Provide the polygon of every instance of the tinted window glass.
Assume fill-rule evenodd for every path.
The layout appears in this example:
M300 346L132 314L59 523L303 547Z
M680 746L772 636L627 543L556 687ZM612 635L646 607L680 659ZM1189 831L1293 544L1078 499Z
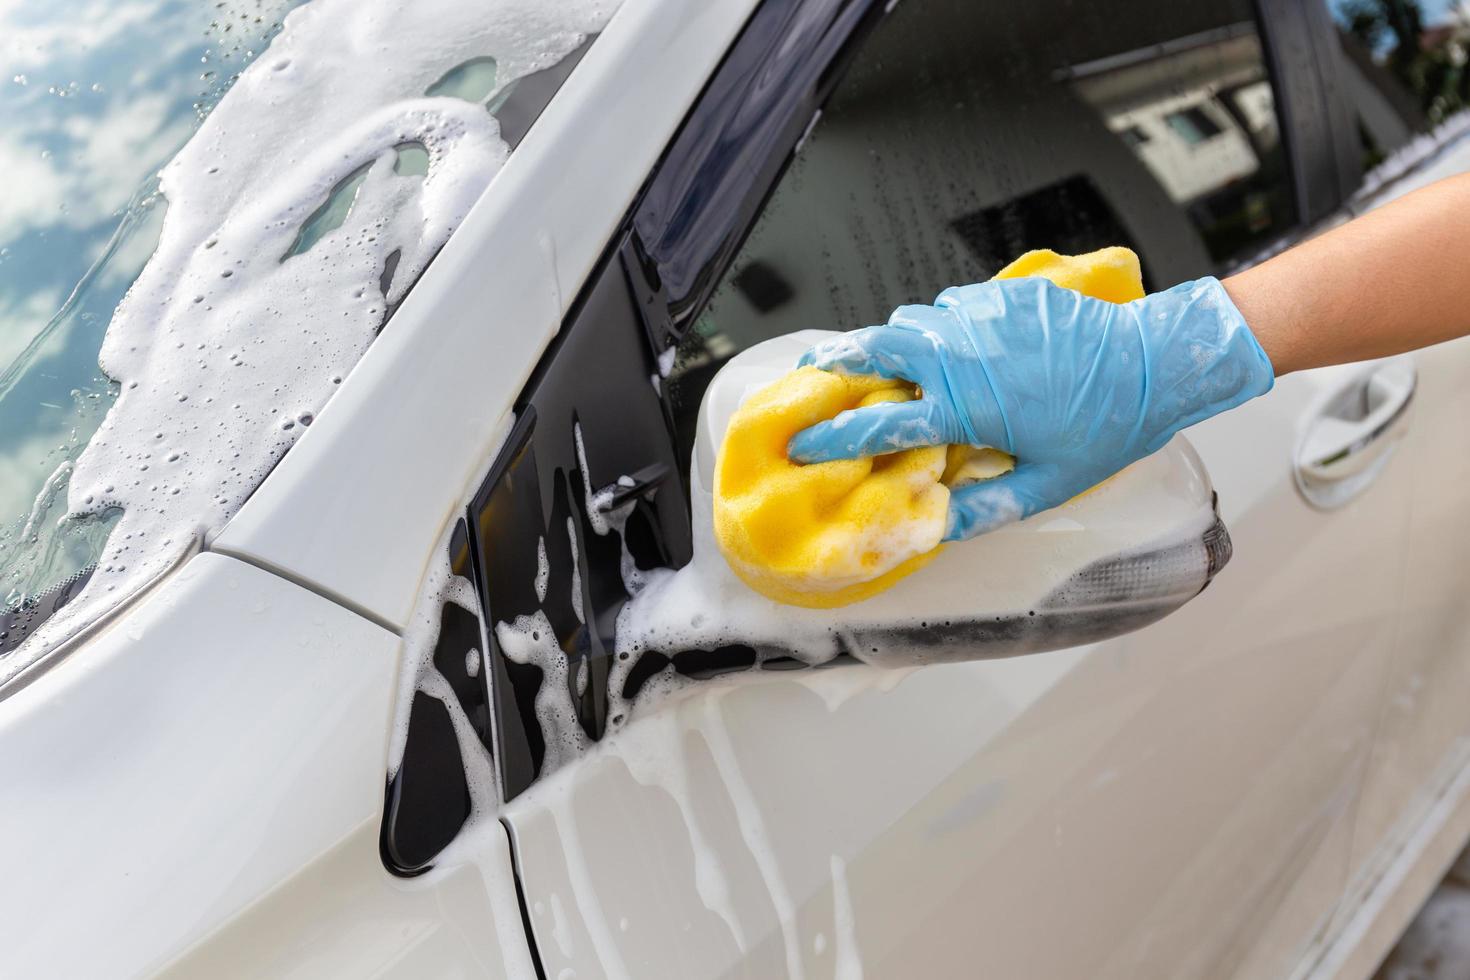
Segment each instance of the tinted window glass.
M1470 72L1465 69L1470 46L1470 10L1452 0L1326 0L1338 30L1342 49L1347 95L1357 111L1365 171L1371 169L1417 134L1426 132L1470 106Z
M945 286L985 279L1026 249L1045 247L1072 253L1121 243L1139 251L1151 287L1212 273L1253 252L1297 221L1272 91L1249 1L1195 4L1156 0L1131 3L1126 18L1110 7L1045 2L998 7L961 0L904 0L869 36L779 185L711 303L680 349L670 393L686 445L704 385L723 359L763 339L807 327L846 329L884 320L896 304L930 301Z

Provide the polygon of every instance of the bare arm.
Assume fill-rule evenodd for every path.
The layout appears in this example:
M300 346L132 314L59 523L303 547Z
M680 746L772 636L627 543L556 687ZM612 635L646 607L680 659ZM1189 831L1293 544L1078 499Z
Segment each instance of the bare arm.
M1224 286L1269 357L1278 376L1302 369L1395 354L1470 334L1470 174L1462 174L1425 187L1224 281Z

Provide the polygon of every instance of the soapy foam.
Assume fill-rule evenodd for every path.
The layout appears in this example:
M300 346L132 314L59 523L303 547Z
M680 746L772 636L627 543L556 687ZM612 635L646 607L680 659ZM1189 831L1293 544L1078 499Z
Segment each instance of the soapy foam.
M317 0L292 12L269 49L249 67L159 178L168 207L158 248L112 318L98 359L121 393L76 465L69 487L69 519L123 512L85 590L3 661L4 676L12 675L96 618L119 598L136 593L194 545L207 544L317 415L410 286L508 157L495 120L480 103L421 95L451 69L474 58L494 57L498 69L490 103L515 80L557 62L606 24L615 0L433 0L411 5L385 0ZM301 230L344 180L362 177L346 219L307 250L293 255ZM424 176L397 174L399 148L412 146L428 158Z
M854 911L848 886L846 862L838 855L834 854L830 859L834 912L835 961L834 980L861 980L863 973L861 957L858 950Z
M414 693L421 690L445 702L452 718L459 706L452 694L447 700L425 686L433 683L431 676L444 680L431 663L441 630L443 608L449 602L473 614L479 607L473 584L467 579L454 574L449 557L450 540L454 526L452 522L437 543L417 601L401 637L401 650L393 726L390 736L388 774L391 779L398 771L406 742ZM469 758L466 754L466 777L471 777ZM478 752L485 754L482 745Z
M537 572L533 583L538 602L544 603L546 599L549 580L549 563L544 536L538 536Z
M658 713L641 720L640 752L624 754L614 750L628 767L635 780L646 786L657 786L668 792L680 809L684 824L690 835L694 863L696 890L704 906L719 917L730 930L738 949L744 954L749 948L749 939L737 913L729 879L714 847L707 839L702 821L695 811L696 793L691 784L691 776L683 748L683 730L679 718L671 713Z
M592 743L578 719L577 705L590 683L590 668L584 657L578 660L573 674L568 655L562 648L543 609L495 624L494 630L504 655L516 662L540 667L543 675L535 698L535 714L546 748L540 771L543 778L587 752ZM573 427L588 521L598 536L616 535L620 545L620 572L626 590L633 595L642 589L647 573L639 570L626 544L625 525L637 502L630 499L614 507L611 502L617 489L637 486L629 475L620 475L613 485L598 489L591 485L584 438L579 424ZM580 569L581 546L576 518L569 516L566 521L571 563L571 606L580 624L587 624ZM631 663L613 664L613 680L609 685L610 718L614 728L627 718L626 705L618 694ZM544 537L538 538L538 559L535 586L538 602L545 603L550 573ZM650 690L671 689L678 685L672 678L652 683Z
M587 516L595 533L601 536L607 535L611 529L607 514L608 506L614 492L611 488L594 489L591 485L585 445L580 423L575 423L573 429L574 439L584 493L584 502Z
M514 874L505 830L496 819L466 826L440 856L435 865L421 881L431 881L444 869L469 865L479 874L483 891L489 899L496 944L503 962L507 980L538 980L539 975L531 958L516 890L510 883Z
M553 891L550 897L551 910L553 918L552 937L563 957L570 959L574 952L570 937L570 931L564 909L559 895Z
M575 521L570 515L566 522L571 554L572 569L571 588L571 604L574 612L579 622L585 625L586 619L584 614L582 589L581 585L579 552Z
M532 615L520 615L512 622L497 622L494 633L504 655L514 662L537 666L543 674L535 701L535 711L545 744L542 772L551 772L584 754L591 742L581 725L569 692L568 660L543 610L538 610Z
M577 783L574 779L554 777L540 781L534 788L538 800L551 816L563 851L563 857L571 885L572 900L584 925L591 937L604 975L615 980L630 977L616 941L605 904L597 901L598 893L572 807ZM545 913L544 906L538 903L532 907L538 916Z
M781 862L773 850L764 819L740 767L728 730L719 716L719 701L711 697L704 705L707 717L702 729L717 770L728 790L738 817L742 836L758 870L775 909L784 947L788 978L801 980L805 975L800 946L797 906L781 873Z
M690 707L698 719L672 710L642 716L628 739L608 739L591 748L579 767L598 765L600 759L617 759L639 784L666 791L681 813L683 826L688 830L695 867L695 887L702 904L728 927L739 952L747 953L753 940L738 913L723 859L708 835L702 814L710 799L696 788L686 738L699 738L706 744L716 775L732 803L745 847L775 908L789 977L805 977L797 904L774 849L759 805L740 768L722 711L721 701L729 691L703 687L706 697ZM513 804L519 808L541 808L552 818L579 914L592 938L609 976L627 976L617 947L606 904L599 901L574 802L580 781L578 770L566 769L538 781ZM838 964L853 963L856 949L852 918L838 910L834 914ZM546 911L539 901L532 906L539 918ZM626 917L618 918L618 932L626 931ZM849 970L837 976L862 976Z
M417 690L440 701L447 710L459 749L471 801L470 820L495 819L498 805L498 783L491 759L448 681L437 669L429 668L421 679Z
M584 491L584 498L587 515L595 533L602 537L616 532L621 546L620 571L625 590L631 596L636 596L646 586L648 573L639 569L626 543L625 526L636 505L636 500L630 499L614 507L611 503L616 493L616 486L631 487L637 484L630 476L620 475L614 486L594 489L591 485L584 440L580 423L575 423L574 437Z

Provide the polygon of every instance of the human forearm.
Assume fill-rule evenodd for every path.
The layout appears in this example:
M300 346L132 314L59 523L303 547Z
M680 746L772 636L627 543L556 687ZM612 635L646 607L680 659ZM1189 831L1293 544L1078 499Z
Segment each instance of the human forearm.
M1389 355L1433 344L1470 333L1470 175L1459 175L1426 187L1226 280L1224 286L1269 357L1277 376L1301 369Z

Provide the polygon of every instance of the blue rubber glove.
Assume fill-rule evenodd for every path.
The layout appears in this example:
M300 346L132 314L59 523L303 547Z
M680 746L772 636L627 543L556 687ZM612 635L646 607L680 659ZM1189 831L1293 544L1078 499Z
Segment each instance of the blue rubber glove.
M887 324L858 330L816 345L800 362L833 371L905 379L921 387L922 399L905 403L887 403L850 411L798 433L789 443L790 458L806 463L885 453L920 446L955 443L997 447L1017 457L1015 470L998 478L953 491L946 540L964 539L1061 504L1163 446L1176 432L1270 390L1275 377L1269 360L1217 278L1204 278L1125 304L1102 302L1035 276L946 289L933 304L898 307Z

